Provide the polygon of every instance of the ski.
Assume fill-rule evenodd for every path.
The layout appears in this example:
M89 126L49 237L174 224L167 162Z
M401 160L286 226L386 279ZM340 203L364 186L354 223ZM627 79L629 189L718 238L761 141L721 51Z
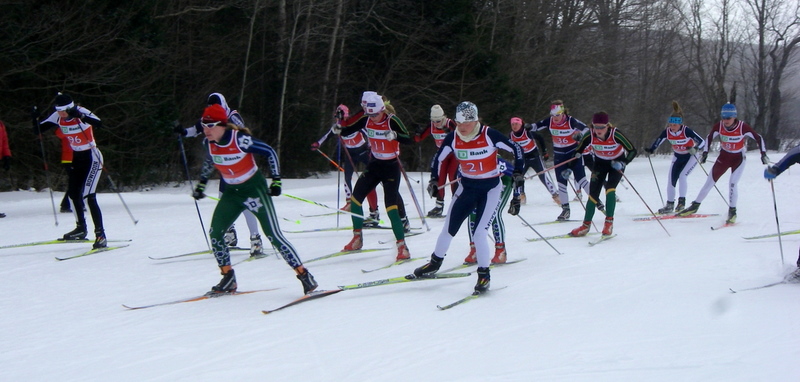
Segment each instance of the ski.
M423 232L415 232L407 233L404 235L404 239L405 238L411 237L426 233L426 231L421 231ZM393 239L391 240L379 240L378 243L380 244L384 244L393 243L397 241Z
M389 268L395 266L422 259L426 259L429 257L417 257L413 258L396 261L387 265L377 268L368 270L362 269L362 273L368 273L372 272Z
M467 277L472 273L450 273L444 274L437 273L429 276L417 277L412 274L404 276L396 277L355 284L338 287L342 290L348 290L372 287L382 285L386 285L409 282L427 280Z
M325 259L342 256L352 254L370 252L386 250L393 249L391 248L374 248L370 249L364 249L349 251L341 251L333 253L319 257L304 261L306 263L308 263Z
M446 273L461 269L462 269L478 264L474 263L463 263L457 266L444 270L440 270L439 273ZM527 258L522 258L502 263L494 263L490 264L490 268L518 263L527 260Z
M508 287L504 286L499 288L494 289L490 289L483 293L474 292L469 295L454 302L443 306L441 305L437 305L438 310L446 310L478 298L478 297L483 296L487 294L492 291L502 290Z
M568 222L578 222L582 220L568 219L566 220L560 220L548 221L530 224L534 226L543 225L547 225L563 223ZM527 227L527 225L523 222L522 221L522 225Z
M271 254L267 253L262 253L262 255L255 256L251 255L244 259L239 261L232 264L232 266L236 266L243 263L252 261L268 257Z
M569 234L564 234L562 235L558 235L546 237L543 238L547 240L559 239L570 238L574 238L576 237ZM538 237L536 238L526 238L527 241L531 242L542 241L543 239ZM588 236L597 235L598 233L594 232L596 233L590 233L586 235Z
M227 296L248 294L275 290L280 288L269 288L271 289L266 289L247 291L240 291L229 293L213 293L209 292L203 295L194 297L170 301L151 304L138 306L130 306L123 303L122 306L130 310L137 310L160 306L171 305L183 303L192 302Z
M749 240L760 239L765 238L769 238L789 235L800 234L800 230L793 230L789 231L785 231L780 233L781 234L775 233L762 235L750 237L744 237L744 239Z
M593 246L602 242L613 238L617 236L616 234L611 234L613 235L600 235L602 236L598 239L593 241L590 241L588 244L591 246Z
M658 219L659 220L677 219L700 218L704 218L708 217L719 216L719 214L693 214L685 216L680 216L673 214L669 215L656 215L656 217L651 215L646 217L639 217L632 219L635 221L650 221Z
M330 216L335 215L341 213L345 213L343 212L327 212L329 213L313 214L309 215L301 214L302 217L311 217Z
M33 242L25 243L8 245L4 246L0 246L0 249L13 248L25 247L42 245L59 244L85 243L89 243L94 242L87 239L79 240L68 240L56 239L52 240ZM127 239L125 240L106 240L109 242L131 242L131 239Z
M778 285L784 284L788 284L789 283L785 280L777 282L776 282L763 285L755 287L741 289L735 290L731 288L728 289L733 293L736 293L744 291L748 291L762 289L767 288Z
M118 246L112 246L94 249L85 252L77 255L66 257L61 258L59 257L55 257L56 260L61 261L92 255L103 252L126 247L130 245L122 245Z
M345 227L334 227L313 229L301 230L282 230L283 232L288 233L302 233L323 232L334 231L353 230L353 226L349 226ZM391 227L383 226L377 225L379 226L369 226L365 225L361 228L365 230L372 229L380 229L391 230Z
M200 255L207 254L211 254L212 251L207 250L199 251L175 255L160 257L156 257L150 256L147 257L153 260L164 260L185 257ZM249 251L251 248L235 247L229 247L229 251Z
M712 230L719 230L725 228L734 226L737 223L733 222L735 223L724 223L723 225L719 226L713 226L709 228Z
M271 313L308 301L328 296L342 291L342 289L335 289L331 290L323 290L310 292L307 294L291 302L274 309L270 310L261 310L264 315Z

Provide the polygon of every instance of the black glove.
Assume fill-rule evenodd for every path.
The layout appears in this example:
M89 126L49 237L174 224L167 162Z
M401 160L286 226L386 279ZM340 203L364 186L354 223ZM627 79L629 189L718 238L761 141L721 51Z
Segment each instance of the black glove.
M543 160L545 161L549 160L549 156L548 152L545 151L542 156Z
M438 184L438 180L436 179L431 178L427 187L427 191L431 198L436 198L438 195L438 189L439 191Z
M763 153L761 156L761 158L762 164L766 165L770 163L769 157L768 157L766 153Z
M175 120L173 127L173 132L182 136L186 136L187 134L187 132L180 122L176 121Z
M701 156L700 163L702 164L706 163L708 155L708 152L706 151L704 151Z
M77 106L76 106L67 110L67 113L70 118L82 118L84 114L79 111Z
M525 179L522 173L518 172L515 171L512 175L515 189L516 188L522 187L524 185Z
M204 191L206 187L206 183L202 182L199 182L195 188L194 192L192 193L192 197L196 199L197 200L201 199L205 197Z
M11 170L10 169L11 162L11 158L10 156L6 156L3 160L3 168L7 171Z
M512 198L508 212L511 215L515 216L519 213L521 204L519 196L516 196Z
M278 177L274 177L271 183L269 188L270 190L270 196L276 197L280 195L281 195L281 185L282 187L281 179Z
M337 119L335 120L342 121L344 118L344 112L342 109L338 108L337 109L335 112L334 117Z
M648 155L649 157L649 154L653 154L654 152L654 150L650 148L645 148L644 150Z

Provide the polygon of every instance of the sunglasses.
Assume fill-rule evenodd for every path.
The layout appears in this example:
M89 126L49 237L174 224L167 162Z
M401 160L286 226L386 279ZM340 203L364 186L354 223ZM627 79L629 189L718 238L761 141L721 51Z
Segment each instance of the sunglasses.
M440 123L444 121L444 119L431 119L431 122L436 123Z
M595 129L602 129L608 127L608 125L594 125L594 124L591 126Z
M208 128L209 129L221 124L221 122L211 122L209 123L201 122L201 124L204 128Z

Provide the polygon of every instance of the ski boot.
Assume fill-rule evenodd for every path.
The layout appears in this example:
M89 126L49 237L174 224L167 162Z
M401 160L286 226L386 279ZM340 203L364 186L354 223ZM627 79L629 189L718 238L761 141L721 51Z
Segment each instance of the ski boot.
M558 221L565 221L569 219L570 217L570 209L569 204L562 204L562 210L561 214L558 215L557 220Z
M476 284L474 288L474 295L485 293L489 289L490 283L490 271L489 267L479 267L477 270L478 275L478 279Z
M93 249L106 248L107 246L107 242L104 230L100 229L101 230L95 230L96 239L94 243L93 244Z
M237 288L237 284L236 280L235 273L231 266L227 265L220 268L222 276L222 280L216 285L211 288L211 291L205 295L226 294L231 294L235 292Z
M380 219L378 210L375 210L370 212L369 217L368 219L364 220L363 225L364 227L369 228L374 228L379 226Z
M692 203L689 207L682 210L676 213L677 216L683 217L691 215L697 212L700 206L700 203L694 202L692 202Z
M263 243L260 234L255 234L250 237L250 245L251 243L250 252L250 256L253 258L260 258L266 256L263 252Z
M685 207L685 197L679 197L674 211L680 211L684 209Z
M668 201L664 207L658 210L658 214L666 214L674 212L675 210L674 202L672 201Z
M396 243L397 250L398 250L396 258L396 262L397 261L407 260L411 258L410 253L406 245L404 240L398 240Z
M308 294L314 291L318 286L318 284L313 277L304 266L300 266L294 269L298 273L296 277L302 283L304 294Z
M435 207L427 213L427 217L434 218L441 218L443 215L443 206L444 202L437 199Z
M613 217L606 217L602 233L603 236L607 236L612 235L613 231Z
M495 254L491 261L492 264L501 264L506 263L507 259L507 255L504 243L496 243L495 248Z
M800 283L800 267L798 267L798 269L787 275L784 279L785 282L795 284Z
M233 247L237 245L238 244L238 240L236 232L234 226L232 225L224 234L224 241L226 246L229 247Z
M470 244L470 251L468 255L464 260L465 265L466 264L473 264L477 263L476 253L476 249L473 241Z
M569 234L570 236L575 237L579 237L586 236L588 233L590 229L591 223L590 221L584 221L581 226L577 228L572 230Z
M735 224L737 215L737 211L736 207L730 207L728 213L728 217L726 221L726 224Z
M86 226L84 225L77 225L75 229L63 235L62 240L85 240L87 235Z
M342 251L352 251L359 250L363 247L362 230L353 230L353 237L349 243L344 247Z
M432 254L431 259L429 262L422 266L417 268L413 271L413 275L418 278L423 277L431 276L437 272L440 268L442 264L444 259L436 256L435 254Z

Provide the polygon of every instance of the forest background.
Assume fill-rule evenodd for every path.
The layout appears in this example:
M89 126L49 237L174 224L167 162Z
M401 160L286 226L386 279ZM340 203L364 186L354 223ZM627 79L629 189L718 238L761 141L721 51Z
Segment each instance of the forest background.
M427 125L431 105L440 104L451 117L459 101L470 100L478 105L482 121L506 133L511 115L532 122L546 117L551 100L563 99L571 114L587 123L594 112L603 110L640 149L650 144L665 126L674 99L683 106L686 124L705 136L723 104L735 95L740 117L765 136L769 150L783 150L796 142L800 117L797 45L800 41L800 2L793 0L504 0L486 1L448 0L430 1L408 0L252 0L26 1L0 0L0 118L7 124L13 155L12 170L0 180L0 189L63 187L66 177L59 164L59 143L50 130L41 141L31 130L31 107L37 105L44 116L49 115L56 92L63 91L99 116L108 127L95 132L109 174L121 190L188 179L174 127L176 121L188 126L198 119L210 92L222 92L256 135L280 151L283 177L303 177L332 169L328 161L308 148L330 128L334 108L342 102L357 112L362 91L373 90L388 97L411 133ZM431 141L402 148L406 170L425 170L435 147ZM203 153L198 137L184 141L191 176L195 178ZM322 148L335 156L334 139Z

